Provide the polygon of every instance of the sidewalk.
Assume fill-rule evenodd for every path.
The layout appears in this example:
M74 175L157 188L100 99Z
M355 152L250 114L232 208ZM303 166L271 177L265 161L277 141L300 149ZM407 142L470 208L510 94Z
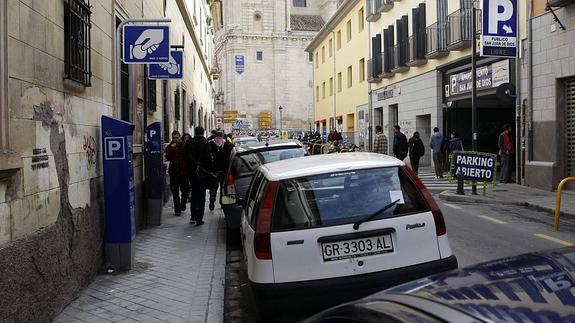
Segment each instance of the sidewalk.
M442 200L450 202L478 203L522 206L534 208L549 213L554 214L556 205L556 192L551 192L515 184L499 184L494 187L488 186L486 196L482 195L483 190L482 186L478 186L478 195L471 195L471 190L466 189L464 196L458 195L452 190L442 192L439 196ZM561 215L575 219L575 192L571 191L564 191L561 203Z
M212 212L206 209L204 225L197 227L189 222L189 210L180 217L173 216L173 207L171 202L164 207L163 224L159 227L154 227L141 231L135 239L136 247L135 264L134 269L129 272L109 275L100 275L53 322L212 322L216 323L223 322L226 251L225 222L222 211L218 208Z

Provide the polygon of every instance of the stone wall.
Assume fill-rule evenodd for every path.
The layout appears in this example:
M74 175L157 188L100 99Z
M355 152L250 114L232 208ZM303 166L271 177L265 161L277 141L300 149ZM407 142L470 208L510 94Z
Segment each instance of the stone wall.
M186 57L185 80L167 82L169 129L190 130L188 105L195 99L204 109L202 119L211 116L212 102L212 87L209 81L209 62L202 51L212 39L204 35L204 46L197 46L181 11L183 0L163 2L156 0L91 0L91 88L64 79L65 65L64 0L4 0L7 10L7 30L0 30L7 33L8 71L4 77L8 84L8 109L10 113L10 155L22 160L22 165L12 176L0 176L0 286L0 322L47 322L76 296L81 288L89 284L100 269L105 267L103 217L103 178L100 139L100 120L102 115L120 117L120 109L114 109L115 18L172 17L173 44L179 44L184 36ZM144 99L144 66L132 65L130 69L130 89L131 121L137 125L134 141L134 176L136 188L136 208L141 224L145 224L143 192L142 137L143 117L147 110ZM189 119L174 121L174 91L178 86L187 88L187 100L182 100L181 113ZM162 84L157 81L157 111L148 113L148 122L163 121ZM4 156L0 150L0 163ZM200 57L208 62L205 66Z
M575 77L575 6L571 5L555 10L557 16L567 30L562 30L551 14L547 13L533 19L532 45L533 49L532 58L533 65L532 90L528 86L529 71L528 66L529 54L527 41L525 44L525 54L521 68L521 102L525 102L529 111L528 95L530 91L533 99L532 108L532 123L531 128L533 139L531 144L527 143L527 156L531 148L531 161L527 157L525 174L527 185L549 190L553 189L565 175L565 149L563 116L564 110L563 90L564 78Z

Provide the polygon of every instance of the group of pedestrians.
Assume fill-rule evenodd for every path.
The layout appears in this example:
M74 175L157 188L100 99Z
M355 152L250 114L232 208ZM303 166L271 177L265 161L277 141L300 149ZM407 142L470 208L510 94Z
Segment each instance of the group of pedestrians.
M169 168L170 187L173 197L175 215L180 216L182 212L186 210L186 204L190 201L190 223L194 223L199 226L203 224L204 213L206 198L206 190L210 191L209 210L214 210L218 187L223 187L223 185L233 145L222 132L212 132L211 137L205 138L205 131L203 127L195 127L194 132L194 137L186 133L181 136L178 131L173 131L171 140L165 150L166 158L170 163Z
M436 178L443 178L444 171L449 167L449 156L456 151L464 151L463 141L459 136L457 132L452 132L449 139L444 138L438 127L434 127L429 142L429 146L432 152L432 156ZM411 166L414 172L418 174L420 158L425 154L425 147L421 139L419 132L414 132L412 137L408 140L406 136L402 133L400 125L393 125L394 132L392 153L395 157L403 161L409 155ZM499 136L498 142L499 154L501 157L501 172L500 183L511 183L512 169L512 163L514 151L514 146L511 134L511 127L507 124L503 126L503 131ZM383 131L383 127L378 125L375 129L373 152L383 154L388 154L388 140Z

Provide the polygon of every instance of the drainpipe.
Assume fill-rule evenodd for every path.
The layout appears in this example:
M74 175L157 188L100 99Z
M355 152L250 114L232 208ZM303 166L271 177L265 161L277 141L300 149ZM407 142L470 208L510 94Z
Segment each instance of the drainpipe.
M533 27L532 23L533 15L532 0L528 1L528 44L529 48L528 61L528 106L527 139L527 157L528 161L533 161L533 132L532 128L533 118L533 35Z
M334 94L333 107L334 111L333 124L334 129L337 129L337 122L336 118L337 116L337 101L336 99L338 90L337 87L339 85L336 73L336 36L334 31L332 31L333 45L332 43L333 49L333 64L334 86ZM342 82L343 83L343 79ZM342 85L343 88L343 84Z
M369 124L367 130L367 139L368 141L366 146L368 151L372 151L372 133L371 129L373 129L373 119L374 121L373 112L372 86L372 83L368 82L368 108ZM368 52L371 56L372 53L371 40L371 22L368 21ZM369 0L367 6L366 6L368 14L371 9L369 6ZM372 67L373 69L374 58L372 56Z

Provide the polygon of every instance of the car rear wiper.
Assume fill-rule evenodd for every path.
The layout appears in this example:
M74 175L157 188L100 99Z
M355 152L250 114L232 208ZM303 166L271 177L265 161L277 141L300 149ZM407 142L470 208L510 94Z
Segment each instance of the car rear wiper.
M400 200L401 199L397 199L384 207L381 209L366 217L355 222L353 226L354 230L358 230L360 225L363 223L371 220L381 213L392 207L397 204Z

